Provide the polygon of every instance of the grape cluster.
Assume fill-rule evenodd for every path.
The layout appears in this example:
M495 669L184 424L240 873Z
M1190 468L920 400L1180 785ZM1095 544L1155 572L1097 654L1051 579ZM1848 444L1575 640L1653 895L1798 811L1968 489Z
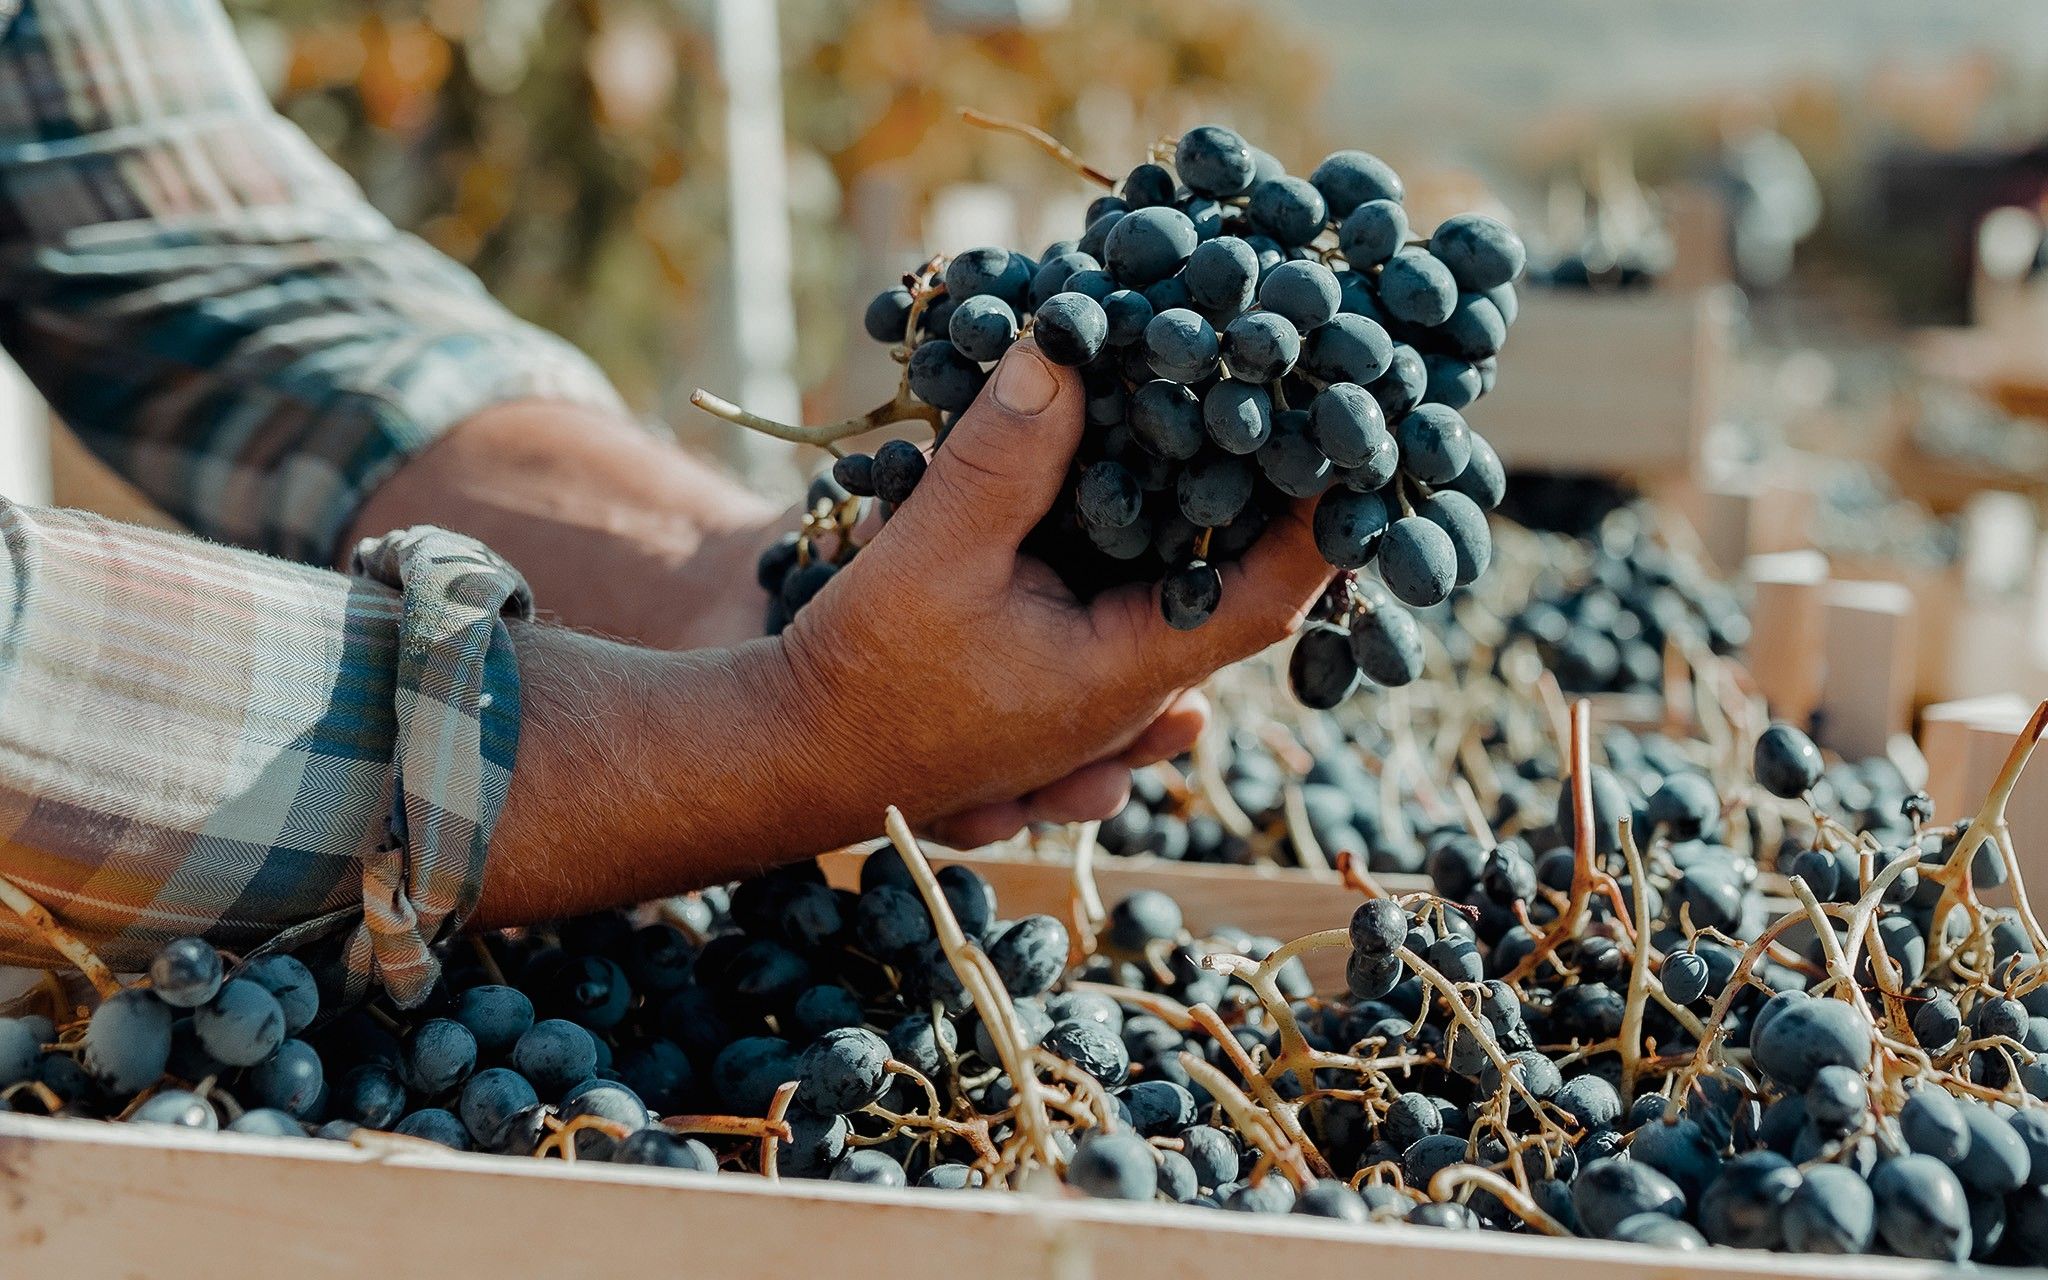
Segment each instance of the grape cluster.
M1338 151L1300 178L1226 127L1195 127L1091 204L1084 233L1037 253L983 246L936 260L872 300L864 319L869 336L894 348L906 371L895 415L934 418L941 450L947 428L977 397L994 361L1027 336L1048 359L1081 370L1088 426L1058 501L1027 544L1083 595L1126 582L1157 582L1164 619L1181 630L1202 626L1222 600L1220 565L1242 555L1277 510L1314 500L1315 543L1344 579L1303 641L1298 690L1311 705L1329 706L1365 677L1391 685L1413 679L1420 665L1419 627L1403 606L1428 607L1485 571L1492 550L1484 512L1502 499L1500 459L1458 412L1492 387L1498 353L1518 310L1513 282L1526 262L1522 243L1503 224L1476 214L1449 218L1424 239L1412 234L1399 175L1364 151ZM819 520L852 499L878 499L885 513L910 498L927 464L916 444L895 439L870 454L843 455L811 497ZM778 630L856 551L844 518L827 554L798 534L766 553L760 579L773 595L768 627ZM1354 577L1376 563L1383 587Z

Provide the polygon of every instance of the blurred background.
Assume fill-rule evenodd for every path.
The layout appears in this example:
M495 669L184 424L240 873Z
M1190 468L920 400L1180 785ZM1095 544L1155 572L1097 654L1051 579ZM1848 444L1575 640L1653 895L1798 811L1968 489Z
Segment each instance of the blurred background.
M1042 128L1106 170L1122 173L1154 142L1207 119L1229 124L1300 172L1337 146L1370 149L1403 171L1418 227L1471 207L1511 220L1533 251L1501 388L1470 411L1517 473L1563 478L1523 489L1520 519L1568 527L1639 491L1688 523L1715 564L1753 592L1758 673L1788 713L1811 712L1822 691L1809 664L1775 674L1775 654L1813 648L1824 593L1838 583L1890 583L1904 593L1886 721L1978 694L2048 694L2040 532L2048 482L2048 30L2035 0L1820 0L1794 5L1758 0L1554 0L866 0L227 0L253 60L281 108L357 177L378 207L476 271L513 309L586 347L643 413L774 490L817 462L698 414L687 397L699 385L774 417L827 421L886 400L897 374L858 329L864 301L931 253L991 242L1029 248L1078 234L1091 187L1023 140L965 126L963 106ZM56 498L77 501L77 484L60 443Z

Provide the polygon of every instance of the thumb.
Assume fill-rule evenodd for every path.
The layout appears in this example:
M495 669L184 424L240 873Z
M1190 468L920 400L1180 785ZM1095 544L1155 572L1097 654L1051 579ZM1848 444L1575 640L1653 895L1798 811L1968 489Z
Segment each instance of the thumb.
M1028 338L1011 346L974 403L958 419L934 453L929 469L895 520L911 522L923 539L969 539L985 547L994 540L1013 550L1053 505L1081 439L1085 417L1084 393L1078 374L1047 359Z

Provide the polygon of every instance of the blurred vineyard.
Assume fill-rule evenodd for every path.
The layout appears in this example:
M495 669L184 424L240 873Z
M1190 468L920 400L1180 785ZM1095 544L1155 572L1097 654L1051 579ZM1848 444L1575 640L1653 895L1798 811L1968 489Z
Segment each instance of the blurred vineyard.
M673 415L679 390L716 376L716 336L722 333L725 191L721 89L708 0L228 0L249 50L282 109L358 178L380 209L474 269L509 306L589 349L637 405ZM1054 21L978 21L963 2L792 0L780 6L801 385L818 387L839 364L857 287L872 279L873 256L917 241L918 221L938 193L963 181L1007 188L1023 199L1066 178L1027 146L962 127L956 109L966 105L1044 127L1114 164L1136 159L1146 143L1212 112L1310 157L1323 141L1308 120L1322 87L1312 38L1263 0L1078 0ZM852 225L845 213L864 183L885 183L891 210L908 216L885 243Z

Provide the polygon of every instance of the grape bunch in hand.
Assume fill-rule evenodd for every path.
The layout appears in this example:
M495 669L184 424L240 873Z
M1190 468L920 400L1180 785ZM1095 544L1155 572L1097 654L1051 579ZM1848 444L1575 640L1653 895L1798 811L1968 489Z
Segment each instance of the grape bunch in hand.
M1421 239L1410 228L1400 176L1365 151L1336 151L1302 179L1224 126L1193 128L1117 181L1077 164L1114 189L1092 203L1083 235L1037 253L983 246L931 260L868 304L864 327L904 365L893 402L836 428L783 428L699 392L697 403L737 422L832 448L837 438L911 419L930 423L938 451L1011 345L1028 338L1047 359L1079 370L1086 392L1086 427L1054 504L1023 544L1083 599L1128 584L1156 584L1158 609L1172 628L1194 631L1215 615L1225 588L1221 567L1242 557L1277 514L1311 511L1315 546L1339 577L1300 638L1289 672L1296 695L1310 707L1334 707L1366 680L1393 687L1420 675L1423 648L1414 609L1435 605L1485 571L1492 551L1485 513L1503 498L1502 463L1459 412L1493 386L1497 355L1518 309L1513 282L1525 267L1525 247L1509 228L1483 215L1457 215ZM858 552L864 498L877 500L883 517L911 498L927 467L924 449L896 439L869 454L842 454L813 490L804 532L770 548L760 566L774 632Z

